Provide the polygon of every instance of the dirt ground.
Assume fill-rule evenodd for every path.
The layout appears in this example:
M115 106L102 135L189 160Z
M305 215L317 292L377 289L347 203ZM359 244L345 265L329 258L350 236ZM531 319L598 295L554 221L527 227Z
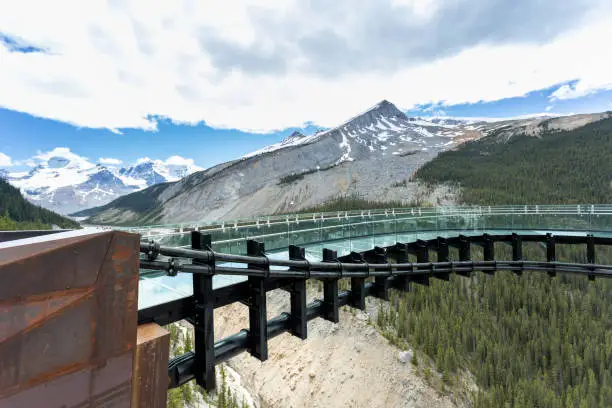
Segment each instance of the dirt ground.
M241 383L253 398L255 406L268 407L456 407L449 396L442 396L418 376L405 352L400 362L401 350L390 344L368 321L368 313L347 309L340 312L340 323L334 324L319 318L308 322L308 339L304 341L285 333L269 341L269 359L263 363L244 352L227 363L241 376ZM232 334L248 326L248 308L240 303L215 310L215 336L217 340ZM281 290L268 293L268 318L289 310L289 295ZM369 301L368 312L373 313L376 307L374 301Z

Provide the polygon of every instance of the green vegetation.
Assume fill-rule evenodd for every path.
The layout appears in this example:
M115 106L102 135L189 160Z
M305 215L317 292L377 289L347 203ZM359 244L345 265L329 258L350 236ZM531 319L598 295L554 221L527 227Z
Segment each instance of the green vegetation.
M143 190L122 196L103 206L95 207L71 214L72 216L89 217L93 218L89 222L100 224L104 224L105 220L96 218L96 215L108 209L115 209L119 211L128 211L142 215L125 224L128 225L143 225L149 223L153 223L158 220L161 212L161 208L158 199L159 195L172 184L168 183L162 183L150 187ZM120 222L113 224L122 225Z
M238 402L235 394L233 394L228 385L226 373L222 364L217 367L219 374L217 377L217 389L215 394L209 394L203 389L192 381L174 389L168 391L168 395L167 408L182 408L186 406L193 406L197 401L201 400L210 405L219 408L248 408L248 406L244 401ZM178 356L193 349L193 344L190 332L181 328L177 323L171 324L166 327L170 334L170 358Z
M477 141L466 143L456 150L442 153L435 159L425 165L415 174L415 178L425 182L435 184L447 182L459 184L462 188L460 199L465 203L486 205L501 204L537 204L612 203L612 119L606 119L571 131L545 131L540 138L523 135L515 136L505 143L495 134Z
M341 211L364 210L371 209L394 208L400 208L414 206L418 206L415 204L406 204L399 201L381 201L367 200L357 194L353 194L338 197L316 206L305 208L296 212L292 210L291 214L300 213L309 213L326 212Z
M433 279L430 287L414 285L409 294L392 291L390 302L379 313L377 324L392 342L399 345L407 343L419 348L433 360L446 386L459 385L459 379L466 369L473 374L481 391L474 396L475 407L562 407L612 407L612 283L604 278L590 283L586 278L561 275L551 280L546 274L526 272L520 278L509 272L498 272L493 277L478 272L467 278L453 275L449 283ZM585 248L566 245L559 248L558 255L563 261L584 262ZM527 245L524 255L530 259L544 259L544 249ZM612 251L598 251L599 262L612 263ZM499 247L500 259L511 259L510 248Z
M393 292L391 300L379 316L377 322L384 335L395 344L411 344L430 357L447 387L460 387L460 379L470 372L481 390L472 396L475 407L612 407L612 283L604 279L589 283L586 278L562 275L552 280L544 274L525 272L521 278L509 272L501 272L492 277L478 272L468 279L452 275L450 284L434 280L430 287L415 286L409 294ZM467 204L612 203L612 118L570 131L545 131L540 138L518 134L505 143L495 134L441 154L418 171L414 178L427 184L452 183L461 186L461 201ZM585 263L585 247L561 246L557 254L562 260ZM530 259L543 259L543 249L526 245L523 256ZM597 262L612 263L612 251L599 250ZM502 246L497 252L500 259L511 259L510 249ZM424 377L433 377L423 369Z
M278 183L280 185L286 184L290 184L296 181L303 179L305 175L316 173L316 172L328 170L334 167L334 165L318 169L308 170L305 171L300 173L294 173L290 175L282 177L280 179Z
M18 189L12 186L6 181L0 178L0 219L0 230L50 229L52 225L56 225L62 228L79 228L78 223L46 209L29 203L21 194Z

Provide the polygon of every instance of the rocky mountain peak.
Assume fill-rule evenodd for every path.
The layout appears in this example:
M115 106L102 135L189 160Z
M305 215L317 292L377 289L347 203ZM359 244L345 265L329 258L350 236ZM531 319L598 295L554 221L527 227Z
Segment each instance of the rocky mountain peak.
M371 126L375 126L382 120L406 120L407 116L402 112L392 103L385 99L361 114L351 119L338 127L341 129L346 128L348 129L367 128Z

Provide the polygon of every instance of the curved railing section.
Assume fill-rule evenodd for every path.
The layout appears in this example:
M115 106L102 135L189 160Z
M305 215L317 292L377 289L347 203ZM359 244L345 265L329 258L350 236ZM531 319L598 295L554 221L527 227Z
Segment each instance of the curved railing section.
M215 387L215 365L243 351L247 351L263 362L268 358L268 340L286 331L302 339L307 337L307 321L320 317L335 323L339 322L339 307L347 305L364 311L367 295L388 301L390 288L408 291L411 284L430 285L430 279L450 280L451 273L468 277L476 270L490 275L500 270L509 270L520 276L524 271L543 272L554 278L559 273L570 273L586 276L591 281L597 277L612 278L612 265L598 264L596 260L596 246L612 246L612 237L589 234L516 233L447 236L396 243L385 247L377 246L369 250L338 256L336 251L323 248L321 261L307 260L305 248L293 245L288 247L288 259L275 259L267 256L264 243L248 239L246 255L223 253L213 250L212 236L195 231L191 233L191 248L169 247L153 242L141 243L141 267L161 271L170 276L176 276L182 273L192 275L193 294L188 297L147 308L139 311L139 323L155 322L164 325L184 318L195 326L195 350L170 360L168 371L170 389L195 379L200 386L212 391ZM213 309L240 301L249 306L249 329L214 343ZM291 297L291 311L267 321L266 292L279 288L287 290ZM558 245L577 245L583 247L586 263L564 262L557 257ZM309 278L323 281L323 299L306 304L306 282ZM535 243L545 250L545 261L527 260L523 258L524 243ZM246 277L246 281L215 289L212 284L214 275L234 275ZM496 257L496 243L511 247L511 259ZM339 291L338 281L344 278L350 278L350 290ZM457 258L450 256L450 247L457 252ZM435 261L429 257L432 250L436 255Z
M499 231L568 231L588 233L612 233L612 205L525 205L521 206L480 206L458 207L402 208L269 216L229 221L184 223L130 228L117 227L124 230L140 234L146 240L151 239L168 246L188 246L190 231L201 231L211 236L217 250L228 253L246 254L246 243L250 238L264 242L268 251L286 248L290 245L302 245L339 240L348 240L369 237L399 235L412 234L426 233L438 235L451 235L460 232L479 233Z

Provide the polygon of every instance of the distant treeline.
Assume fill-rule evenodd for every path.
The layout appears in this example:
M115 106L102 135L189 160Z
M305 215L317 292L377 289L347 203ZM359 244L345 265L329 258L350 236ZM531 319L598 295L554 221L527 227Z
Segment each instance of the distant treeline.
M437 158L426 164L415 174L414 178L429 183L455 183L461 186L460 200L467 204L537 204L612 203L612 119L605 119L571 131L546 131L538 137L523 135L514 136L505 144L495 134L474 142L469 142L452 151L443 152Z
M37 229L49 229L52 225L56 225L62 228L78 228L80 224L51 211L32 204L23 197L18 189L12 186L6 181L0 178L0 230Z

